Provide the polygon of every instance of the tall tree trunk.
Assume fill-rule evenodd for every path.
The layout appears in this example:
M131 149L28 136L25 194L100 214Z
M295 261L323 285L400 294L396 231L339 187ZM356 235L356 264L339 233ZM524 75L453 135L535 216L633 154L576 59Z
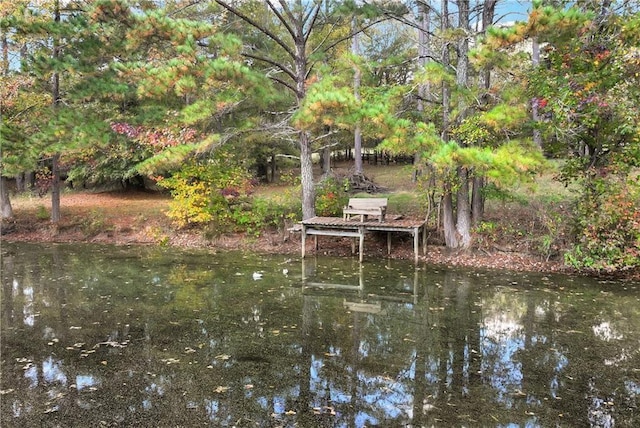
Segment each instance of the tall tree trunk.
M471 235L470 231L471 227L471 212L469 200L469 190L468 169L464 167L458 167L458 177L459 183L457 192L456 207L456 212L457 216L456 221L456 228L459 239L458 245L463 248L469 248L471 244Z
M323 148L322 161L322 170L324 175L328 175L331 171L331 152L332 147L329 143L329 145L327 145Z
M457 248L459 245L459 239L458 239L455 221L453 203L453 196L450 184L445 183L443 196L442 199L442 216L445 244L447 248Z
M541 133L537 126L540 119L539 114L539 110L538 99L532 99L532 116L534 124L533 136L533 140L537 147L541 149L542 147L542 140ZM535 69L539 66L540 56L540 47L538 41L535 36L532 41L532 63Z
M469 56L469 39L470 35L469 16L469 0L458 0L458 14L459 18L458 25L458 29L462 31L463 35L460 38L457 44L457 55L456 78L456 82L459 87L465 88L468 84ZM462 114L461 120L464 118L464 111ZM463 110L466 106L462 105Z
M15 178L16 188L16 192L18 193L22 193L24 192L26 188L25 183L25 174L26 173L22 172L20 173L15 175L14 180Z
M451 89L445 79L442 84L442 129L441 136L444 141L448 142L450 138L449 122L450 118ZM441 31L444 35L449 27L448 18L449 20L448 4L448 0L442 1L441 26ZM450 63L449 43L445 41L442 48L442 64L445 69L449 68L451 64Z
M473 179L472 194L471 198L472 226L478 226L484 217L484 206L485 202L484 191L484 187L486 183L485 177L480 176L474 171ZM482 20L482 32L486 34L486 30L493 24L495 13L495 7L498 0L486 0L483 5ZM479 86L485 91L480 101L484 104L488 103L489 99L488 95L491 84L491 70L485 67L480 74Z
M13 213L7 183L7 178L3 175L4 171L0 168L0 218L4 219L13 217ZM2 47L1 74L5 77L8 73L9 62L8 57L8 42L6 32L3 30L1 43ZM4 101L0 99L0 119L2 115ZM2 144L0 141L0 159L2 159Z
M0 214L2 219L13 218L13 212L8 189L8 179L4 176L0 175Z
M54 223L58 223L61 217L60 206L60 179L59 162L60 154L56 152L53 156L52 167L52 189L51 196L52 200L51 221ZM53 73L52 80L52 92L53 106L54 110L58 109L60 102L60 90L59 86L60 82L59 74L57 71ZM54 62L57 61L60 55L60 42L57 35L53 39L53 58ZM60 23L60 7L59 0L56 0L54 6L54 19L56 23Z
M305 132L300 132L300 147L301 175L303 220L315 217L315 191L313 175L312 152L311 143L308 134Z
M299 135L301 174L302 200L302 208L303 220L315 217L315 192L313 172L312 151L312 144L308 133L302 130ZM297 22L296 35L294 39L295 45L295 66L296 88L297 104L299 109L302 104L306 95L307 62L306 57L306 43L301 22Z
M57 223L61 220L60 199L60 172L59 165L60 153L55 153L52 159L52 172L51 195L52 201L51 216L51 220L53 223Z
M471 216L469 186L469 170L465 167L458 167L457 172L458 188L456 196L456 229L460 240L457 244L463 248L468 248L471 244ZM469 0L458 0L458 12L459 18L458 25L458 29L462 30L463 34L457 45L457 54L456 81L458 87L462 89L466 88L468 84L469 58L468 54L469 50L469 37L470 33L469 22ZM459 102L458 108L460 112L458 122L463 121L466 115L465 111L467 107L463 102Z
M418 41L418 53L419 57L418 61L420 69L424 68L428 60L430 49L430 13L431 11L430 0L427 0L419 4ZM417 109L419 113L420 120L424 120L423 116L424 108L424 102L430 90L429 83L425 84L420 84L418 88L418 98ZM414 169L411 180L415 183L422 172L422 157L419 151L414 154Z
M476 175L475 174L473 178L472 195L472 204L471 208L472 214L472 226L478 226L483 219L484 215L485 198L484 195L485 177Z
M354 132L354 157L355 175L363 175L362 148L362 137L360 124L356 124ZM354 68L354 95L356 102L360 102L361 98L360 94L361 76L361 72L360 68L357 64ZM356 29L355 17L353 20L353 26L352 53L356 56L360 54L359 45L359 35Z
M442 210L443 228L445 240L445 245L449 248L458 248L459 242L456 226L453 200L452 185L453 176L446 176L444 179L442 202ZM451 89L446 81L442 82L442 127L441 138L447 143L450 139L450 132L449 125L450 117ZM445 34L449 27L449 23L448 0L442 1L441 28L442 33ZM445 42L442 49L442 63L445 68L450 68L450 63L449 44Z
M277 159L275 153L271 153L270 172L270 182L275 182L277 169L277 165L276 161Z

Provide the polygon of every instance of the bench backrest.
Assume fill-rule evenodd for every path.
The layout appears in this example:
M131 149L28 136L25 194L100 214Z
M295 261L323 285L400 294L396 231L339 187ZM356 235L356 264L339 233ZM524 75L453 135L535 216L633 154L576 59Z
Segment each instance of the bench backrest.
M348 203L348 207L354 209L366 209L385 208L387 207L388 199L386 198L351 198Z

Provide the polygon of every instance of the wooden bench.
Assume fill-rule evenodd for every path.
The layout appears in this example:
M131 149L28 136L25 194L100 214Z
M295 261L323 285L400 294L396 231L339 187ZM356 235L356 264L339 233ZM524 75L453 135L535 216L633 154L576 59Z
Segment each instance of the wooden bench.
M371 215L378 216L379 222L383 223L385 216L388 202L387 198L350 198L348 204L348 205L343 208L343 220L350 220L352 215L360 215L360 222L362 222Z

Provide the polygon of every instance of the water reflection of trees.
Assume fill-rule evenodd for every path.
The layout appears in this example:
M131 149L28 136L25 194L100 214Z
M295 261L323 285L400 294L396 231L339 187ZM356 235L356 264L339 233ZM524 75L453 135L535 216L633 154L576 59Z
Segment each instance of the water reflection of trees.
M392 262L376 265L331 260L327 266L299 267L272 262L255 259L214 261L209 257L187 259L159 254L117 253L84 261L78 253L50 249L36 255L4 253L2 261L2 426L95 425L102 423L140 426L217 424L221 426L248 423L264 426L396 426L406 424L417 426L554 425L631 426L635 420L640 390L638 336L639 305L630 303L631 292L586 287L575 289L547 281L542 288L524 276L513 278L450 270L416 269ZM301 290L301 279L319 286ZM252 278L252 271L261 271L262 280ZM348 287L319 287L322 283Z

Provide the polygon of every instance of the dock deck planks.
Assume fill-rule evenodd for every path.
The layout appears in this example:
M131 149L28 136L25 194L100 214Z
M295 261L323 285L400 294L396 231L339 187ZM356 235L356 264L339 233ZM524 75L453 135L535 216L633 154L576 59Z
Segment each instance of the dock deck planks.
M420 236L422 233L423 249L423 254L426 254L426 232L425 221L412 220L408 219L393 219L387 218L381 222L378 220L367 220L363 221L351 220L347 220L340 217L314 217L301 222L302 244L301 252L304 259L306 248L306 239L307 235L313 235L315 238L315 247L318 249L317 236L332 236L351 237L359 239L359 260L363 261L364 243L364 238L367 232L374 231L378 231L387 232L387 238L388 254L391 254L391 233L409 233L413 236L414 246L414 258L416 262L418 261ZM356 249L352 247L352 253Z

